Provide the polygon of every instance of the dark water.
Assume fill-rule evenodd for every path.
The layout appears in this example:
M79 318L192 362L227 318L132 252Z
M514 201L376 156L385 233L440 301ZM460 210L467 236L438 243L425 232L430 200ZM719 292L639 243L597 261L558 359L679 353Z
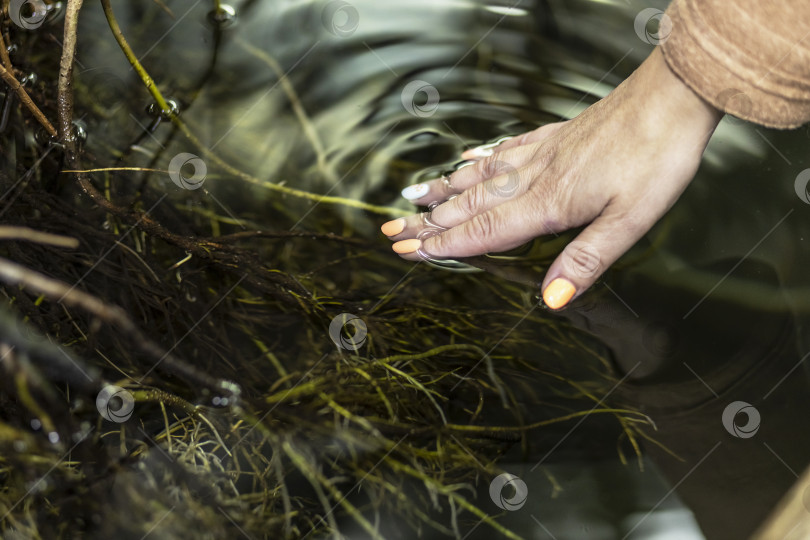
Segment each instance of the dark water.
M657 425L656 438L680 458L646 443L644 472L620 462L614 445L618 434L589 419L532 440L529 451L509 454L501 466L524 480L529 493L524 507L509 513L498 509L483 486L473 498L525 538L743 538L752 532L808 463L806 354L810 349L808 337L810 206L797 195L794 179L809 166L810 131L777 132L726 118L713 138L698 176L677 205L598 285L559 317L591 335L595 346L606 345L625 378L609 392L647 413ZM464 148L575 115L619 84L653 49L633 31L634 16L648 3L567 1L357 0L343 3L280 1L235 1L236 22L216 34L208 17L212 2L167 2L174 19L150 1L116 5L123 30L167 97L178 97L182 117L207 147L258 179L287 182L302 190L412 211L399 196L401 188L455 167ZM124 62L94 2L81 13L87 39L78 50L79 76L112 116L88 121L88 152L109 157L113 149L128 148L126 164L165 168L175 154L197 151L163 125L149 135L148 98ZM312 205L292 198L285 209L266 212L269 191L220 173L205 178L207 195L244 228L284 227L305 231L333 218L339 233L383 245L378 226L386 217L338 205ZM737 400L755 408L762 423L752 437L723 424L724 411ZM448 306L497 308L497 297L467 297L461 287L438 292ZM380 269L380 291L390 290L410 268L406 263ZM472 523L459 536L480 539L496 533ZM161 180L175 202L187 196L166 177ZM437 269L431 277L438 289L450 273ZM470 282L501 277L470 273ZM382 530L398 531L396 514ZM547 475L553 475L561 491L551 489ZM365 537L347 525L348 538ZM539 292L524 284L528 296Z

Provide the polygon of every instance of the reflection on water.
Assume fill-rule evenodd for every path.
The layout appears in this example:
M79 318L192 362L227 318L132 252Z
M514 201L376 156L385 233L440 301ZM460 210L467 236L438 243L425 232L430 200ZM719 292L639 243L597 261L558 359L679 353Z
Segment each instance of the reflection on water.
M530 538L650 538L662 529L695 535L694 519L669 490L674 486L709 538L741 538L760 522L808 461L804 422L805 366L800 361L810 345L803 334L810 302L806 279L809 206L796 197L792 179L809 165L805 132L779 133L726 120L711 143L697 179L671 213L611 273L563 317L609 347L625 379L615 391L625 403L641 407L658 426L657 439L671 451L645 443L647 473L617 465L616 430L591 420L537 435L505 461L529 483L529 505L504 517L504 522ZM628 76L652 49L632 29L641 2L426 0L353 0L349 2L235 1L236 23L215 33L207 16L211 3L166 2L174 16L167 17L159 3L135 2L118 5L122 28L166 95L177 100L182 116L206 147L257 179L287 183L303 190L411 210L398 194L406 186L456 167L461 151L473 145L578 114ZM95 91L97 104L109 114L88 118L88 151L106 164L165 168L174 155L195 150L171 126L149 115L144 92L135 99L122 97L137 82L108 33L88 31L78 53L80 82ZM339 216L341 233L381 244L378 214L288 197L281 215L268 215L266 200L277 195L212 168L203 188L242 226L259 229L280 224L306 232L312 223ZM729 402L751 403L760 413L763 427L751 437L738 437L725 429L720 418ZM463 289L436 289L446 305L498 308L500 298L466 298ZM540 460L565 495L551 500L532 465ZM105 28L100 8L90 2L81 15L84 28ZM403 264L380 270L386 281L375 285L385 292L409 269ZM542 280L542 267L516 278L508 266L496 275L526 284ZM458 535L480 539L492 532L467 519ZM474 495L493 514L500 512L483 489ZM188 195L165 180L167 191L178 201ZM439 285L447 274L435 269L431 279ZM396 515L386 531L396 537ZM527 359L538 352L527 346Z

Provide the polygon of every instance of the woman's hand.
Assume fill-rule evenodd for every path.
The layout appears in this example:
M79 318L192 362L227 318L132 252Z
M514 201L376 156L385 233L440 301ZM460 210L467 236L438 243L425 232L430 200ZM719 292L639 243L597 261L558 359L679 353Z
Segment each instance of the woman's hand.
M474 149L464 153L463 158L479 160L473 165L459 169L447 181L439 179L406 188L402 194L417 205L428 206L440 203L430 212L390 221L382 226L382 232L396 242L392 248L404 258L414 260L427 256L440 259L464 257L509 250L539 236L588 225L551 264L542 285L544 302L553 309L559 309L594 283L599 276L637 241L672 206L694 176L708 142L722 114L704 101L671 72L658 48L637 70L612 93L570 121L547 125L507 141L491 150Z

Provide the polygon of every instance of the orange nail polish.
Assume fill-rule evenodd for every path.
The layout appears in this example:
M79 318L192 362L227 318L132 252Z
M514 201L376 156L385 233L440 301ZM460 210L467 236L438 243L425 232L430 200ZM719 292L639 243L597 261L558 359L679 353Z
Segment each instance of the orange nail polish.
M546 305L553 309L560 309L569 302L576 292L574 285L564 278L556 278L548 285L543 293L543 299Z
M405 254L414 252L419 249L422 243L420 239L409 239L397 242L392 245L392 249L399 254Z
M384 223L381 227L381 231L387 236L392 236L396 235L400 233L404 230L405 226L405 218L400 218Z

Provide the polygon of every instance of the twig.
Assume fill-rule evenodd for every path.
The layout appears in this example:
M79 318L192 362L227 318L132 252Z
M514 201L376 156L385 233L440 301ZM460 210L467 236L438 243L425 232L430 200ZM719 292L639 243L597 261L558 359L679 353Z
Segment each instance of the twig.
M117 306L108 306L93 296L8 261L0 259L0 277L11 283L22 283L60 301L80 306L109 323L117 324L125 333L129 334L142 350L153 356L160 358L164 365L196 382L229 394L236 398L241 391L238 386L230 382L212 377L177 358L147 337L128 316L124 310ZM78 13L83 0L68 0L65 17L65 30L63 50L60 66L57 106L59 124L62 131L66 164L73 169L81 169L75 139L72 135L72 73L75 50ZM130 212L115 205L96 189L83 173L77 173L80 186L101 207L123 217L139 216L137 222L146 231L175 242L182 238L170 233L143 212ZM205 247L186 239L188 243L192 244L197 252L206 251Z
M156 172L167 173L168 171L164 169L156 169L141 167L107 167L103 168L98 168L78 170L63 170L60 172L67 173L84 173L99 172L126 171L149 172Z
M160 92L153 80L146 71L125 39L114 15L109 0L101 0L102 7L113 35L122 51L139 76L146 87L161 109L161 112L171 118L176 115Z
M13 67L7 50L8 44L6 39L6 35L0 32L0 60L8 71L13 73Z
M67 0L64 28L63 46L58 79L58 95L57 99L59 112L58 119L60 139L64 142L73 142L74 137L72 124L73 106L72 77L75 52L77 38L76 37L79 11L84 0Z
M79 307L108 323L116 325L138 345L142 350L151 355L162 359L162 363L174 371L189 378L194 382L228 394L236 400L241 392L238 386L228 381L214 378L175 357L144 334L121 307L105 303L96 297L60 281L48 277L4 258L0 258L0 280L11 285L22 285L36 293L71 306Z
M11 71L8 70L0 63L0 76L10 89L15 92L23 104L32 114L36 119L46 130L51 137L57 137L57 132L55 128L36 105L20 83L16 78Z
M75 248L79 246L79 241L75 238L41 232L27 227L11 226L0 226L0 240L21 240L58 247Z
M97 298L62 282L50 278L6 259L0 257L0 280L13 285L22 284L38 293L57 300L61 300L67 304L82 308L107 322L120 324L127 331L133 330L139 332L135 326L129 319L124 310L116 306L109 306Z
M364 210L379 214L395 217L403 217L408 215L412 212L397 208L374 205L357 200L340 197L317 194L289 187L276 183L264 181L238 169L223 160L204 145L177 116L173 116L172 120L189 140L202 151L205 156L231 174L238 177L247 182L268 189L289 195L314 201L320 204L337 204Z
M240 241L244 239L261 238L297 238L334 241L354 245L358 247L373 248L368 241L364 239L341 236L333 233L317 233L302 231L242 231L233 234L218 236L207 240L214 242L228 243Z
M68 169L78 171L74 173L82 190L102 209L115 215L152 236L179 247L204 260L211 260L218 266L231 273L238 265L233 263L255 262L255 258L242 250L214 242L173 234L147 213L121 207L115 204L96 188L82 169L74 137L66 137L64 141L66 165ZM68 53L75 51L76 33L75 20L78 14L75 3L69 1L66 13L66 23L65 46L60 66L60 83L69 79L62 75L72 71L73 58ZM292 302L296 301L288 297L289 291L296 291L300 288L293 280L284 278L281 274L265 272L265 277L277 287L274 291L260 278L252 274L246 279L246 283L255 285L268 292L277 293L280 299ZM59 126L70 126L72 115L72 96L72 86L68 83L60 84L58 99ZM68 43L75 44L72 49L67 48ZM260 274L263 266L254 273ZM109 16L113 17L110 9ZM279 293L279 289L285 292Z
M167 6L164 0L154 0L155 3L166 13L173 19L175 19L176 18L174 14L171 9Z

